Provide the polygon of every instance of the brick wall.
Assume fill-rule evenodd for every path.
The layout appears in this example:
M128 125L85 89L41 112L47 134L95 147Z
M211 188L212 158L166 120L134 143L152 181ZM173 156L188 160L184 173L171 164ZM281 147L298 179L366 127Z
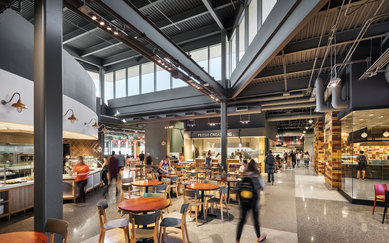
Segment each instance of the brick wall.
M325 156L324 154L325 162L325 179L327 184L332 188L336 188L341 186L342 174L342 166L341 157L342 153L341 138L341 121L337 119L337 112L328 112L325 114L324 135L324 146Z
M364 151L364 155L366 155L368 159L386 160L389 155L389 146L362 146L358 143L351 144L347 144L347 140L348 134L343 134L342 137L342 152L343 154L352 155L359 155L359 151Z
M98 140L89 140L69 139L64 139L63 142L65 144L70 144L71 157L72 156L92 156L98 159L101 155L101 142Z
M324 167L325 163L324 154L324 141L323 124L321 121L317 121L314 127L314 169L316 173L320 174L324 174Z

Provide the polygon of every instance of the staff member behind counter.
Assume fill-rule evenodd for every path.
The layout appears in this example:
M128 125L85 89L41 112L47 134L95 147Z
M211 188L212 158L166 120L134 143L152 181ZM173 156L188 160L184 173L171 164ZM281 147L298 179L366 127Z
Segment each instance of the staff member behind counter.
M89 172L90 172L90 169L88 165L84 163L84 158L81 156L79 156L78 159L78 163L73 167L73 171L77 174L75 180L77 188L78 187L80 194L81 201L84 202L86 201L86 193L85 188L87 184Z

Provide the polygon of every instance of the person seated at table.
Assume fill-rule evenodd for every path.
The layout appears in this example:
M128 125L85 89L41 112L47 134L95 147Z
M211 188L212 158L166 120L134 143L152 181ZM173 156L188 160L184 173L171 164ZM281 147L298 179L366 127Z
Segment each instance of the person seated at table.
M163 174L168 174L170 170L171 171L174 172L174 170L171 166L171 162L170 161L169 156L166 156L165 159L160 162L159 168L159 172Z
M180 152L179 159L179 163L185 162L184 156L182 152Z
M247 160L243 160L242 164L239 169L238 171L239 173L243 173L245 171L248 164L248 161Z
M221 160L222 158L220 153L218 153L216 157L218 164L221 165Z

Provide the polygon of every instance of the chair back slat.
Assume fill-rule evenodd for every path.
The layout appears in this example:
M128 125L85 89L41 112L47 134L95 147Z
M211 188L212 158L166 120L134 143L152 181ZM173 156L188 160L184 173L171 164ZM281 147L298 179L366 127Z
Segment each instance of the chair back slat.
M58 219L50 218L48 218L45 227L45 232L47 232L51 233L50 236L50 241L54 241L54 234L58 234L62 236L64 240L65 243L66 243L68 231L68 225L69 225L67 221Z
M157 194L158 193L165 192L167 187L167 184L163 184L161 185L157 185L155 186Z
M98 209L99 214L102 215L104 214L105 210L106 209L108 208L108 204L107 200L104 199L104 200L99 201L96 205Z
M180 211L180 214L185 214L187 212L189 205L187 202L186 204L182 204Z
M156 222L160 217L160 211L157 211L157 212L150 214L129 214L130 220L136 225L147 225L156 223Z

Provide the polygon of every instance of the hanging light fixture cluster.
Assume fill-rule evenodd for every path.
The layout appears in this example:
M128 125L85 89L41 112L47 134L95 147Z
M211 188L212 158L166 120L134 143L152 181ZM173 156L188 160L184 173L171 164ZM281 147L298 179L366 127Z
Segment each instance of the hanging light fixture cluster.
M187 122L187 126L190 127L195 127L196 126L195 121L196 120L190 120Z
M242 115L240 115L240 123L246 125L249 123L250 123L250 114L248 114L247 119L242 119Z

